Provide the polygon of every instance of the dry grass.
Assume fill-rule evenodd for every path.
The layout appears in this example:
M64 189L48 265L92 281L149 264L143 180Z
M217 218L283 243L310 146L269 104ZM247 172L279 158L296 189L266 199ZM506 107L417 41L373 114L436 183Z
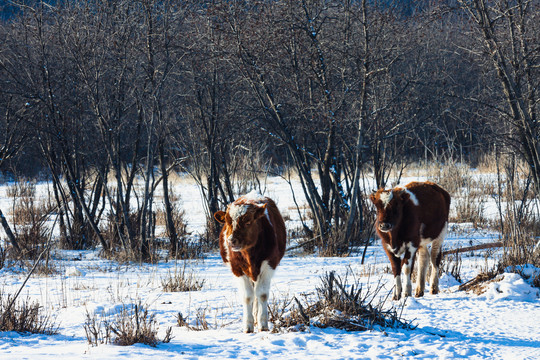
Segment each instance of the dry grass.
M19 181L11 185L8 186L6 192L7 197L14 198L18 198L25 197L29 198L35 196L35 183L26 181Z
M21 250L16 256L23 259L29 259L36 258L39 253L45 248L51 231L46 223L53 210L51 206L42 201L37 201L35 184L30 182L18 182L8 188L7 194L12 198L12 207L11 214L13 227L12 230L16 239L17 243Z
M439 278L442 273L447 273L454 277L459 283L463 282L461 275L462 266L462 262L460 253L451 254L442 257L442 260L439 269ZM428 273L426 278L430 278L430 274ZM431 272L431 266L427 269ZM415 269L415 274L417 272Z
M53 335L58 333L58 327L55 323L55 319L50 315L43 313L43 309L38 302L32 302L28 299L21 302L14 301L10 295L6 296L0 292L0 332L7 331L15 331L21 333L27 333Z
M205 307L200 307L196 310L193 321L190 320L190 315L185 316L180 312L177 313L177 325L180 327L184 327L192 331L202 331L214 329L219 329L231 324L233 323L224 321L224 315L221 309L215 309L214 311L213 322L208 320L210 316L210 310L208 306Z
M195 324L193 325L190 324L189 317L183 317L182 313L178 312L177 317L177 325L180 327L185 327L190 330L195 331L203 331L208 330L212 328L210 324L207 319L207 314L208 308L198 308L195 317Z
M185 211L182 207L181 201L179 197L170 189L169 198L172 209L172 218L177 234L178 238L185 238L188 234L186 230L187 224L185 218ZM166 227L166 212L162 209L156 210L156 225L165 227L165 232L159 235L169 236Z
M184 262L184 266L180 269L175 267L174 272L168 271L166 278L162 278L161 281L162 287L164 292L179 292L194 291L198 291L202 289L205 282L205 280L198 280L193 272L186 273L186 265Z
M149 345L154 347L161 342L169 342L171 339L171 328L167 328L166 337L162 340L158 339L157 334L158 328L153 314L149 314L148 310L140 304L129 306L123 306L119 312L108 316L104 315L98 317L95 313L93 316L87 313L87 318L84 327L88 342L93 346L110 343L122 346L129 346L138 343Z
M481 295L486 291L489 284L496 281L500 281L504 278L500 277L497 277L497 273L493 271L489 271L487 272L483 272L479 273L476 277L469 281L459 286L460 291L472 292L477 295Z

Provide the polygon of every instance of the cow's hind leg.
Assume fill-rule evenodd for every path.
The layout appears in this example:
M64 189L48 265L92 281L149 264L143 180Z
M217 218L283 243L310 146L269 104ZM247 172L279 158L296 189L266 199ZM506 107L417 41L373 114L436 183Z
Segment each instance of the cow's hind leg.
M249 277L244 275L240 277L240 289L242 293L243 299L243 332L250 333L254 331L253 303L254 301L254 288L253 283Z
M271 268L265 260L261 267L261 271L255 285L256 307L257 305L256 312L258 326L260 331L269 331L268 320L268 301L271 282L274 273L274 269Z
M418 271L417 269L418 274L416 284L415 297L421 297L424 295L426 278L427 269L429 264L429 256L428 251L426 246L420 246L417 252L418 258Z
M447 222L440 235L432 242L431 255L431 264L430 291L431 294L437 294L439 291L439 267L441 262L442 254L442 243L443 243L447 228Z

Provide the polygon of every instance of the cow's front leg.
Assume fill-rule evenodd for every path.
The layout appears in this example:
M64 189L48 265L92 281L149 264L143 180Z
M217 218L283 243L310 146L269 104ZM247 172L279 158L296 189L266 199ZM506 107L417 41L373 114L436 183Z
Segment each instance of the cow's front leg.
M240 277L240 285L241 295L243 298L243 331L247 333L252 333L254 330L253 304L254 300L254 290L253 283L249 277L244 275Z
M404 275L405 275L405 287L402 294L403 297L407 297L412 295L412 287L411 276L413 269L415 256L416 252L416 248L411 246L406 250L405 254L401 263Z
M260 331L269 331L268 320L268 301L271 282L274 273L274 269L269 266L267 261L264 261L261 267L261 271L256 283L255 284L255 293L257 300L257 320L258 326Z
M386 252L391 264L392 270L394 277L394 283L395 283L393 296L393 300L399 300L401 296L402 291L401 276L401 259L397 257L391 252L387 250Z

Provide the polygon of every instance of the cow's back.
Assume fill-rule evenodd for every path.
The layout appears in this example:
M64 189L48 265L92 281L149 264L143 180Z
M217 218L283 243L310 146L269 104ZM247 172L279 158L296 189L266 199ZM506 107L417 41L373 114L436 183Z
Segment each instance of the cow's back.
M266 198L267 207L267 211L271 224L269 224L272 228L275 238L274 253L271 257L273 261L270 261L270 265L274 268L277 266L284 255L286 246L286 229L284 221L274 201L270 198Z
M433 238L438 236L448 221L450 205L450 196L447 191L438 185L432 182L427 181L425 182L412 182L406 185L406 189L411 192L415 196L418 203L414 209L418 220L424 228L422 232L424 238Z

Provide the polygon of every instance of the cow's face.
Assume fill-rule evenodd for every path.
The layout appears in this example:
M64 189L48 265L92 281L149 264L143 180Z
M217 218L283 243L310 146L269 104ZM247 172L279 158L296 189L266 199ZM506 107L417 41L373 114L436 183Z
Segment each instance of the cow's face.
M222 234L226 243L232 250L236 252L249 249L255 245L258 237L258 233L260 229L260 224L258 224L258 220L265 215L266 208L266 204L259 205L247 204L242 204L238 205L234 204L229 205L226 212L218 211L214 214L215 219L224 225L222 230Z
M405 202L409 200L410 195L405 190L385 190L381 189L370 195L370 199L376 207L377 211L377 219L376 224L377 228L380 232L387 233L391 232L394 229L400 224L403 212L403 206Z

